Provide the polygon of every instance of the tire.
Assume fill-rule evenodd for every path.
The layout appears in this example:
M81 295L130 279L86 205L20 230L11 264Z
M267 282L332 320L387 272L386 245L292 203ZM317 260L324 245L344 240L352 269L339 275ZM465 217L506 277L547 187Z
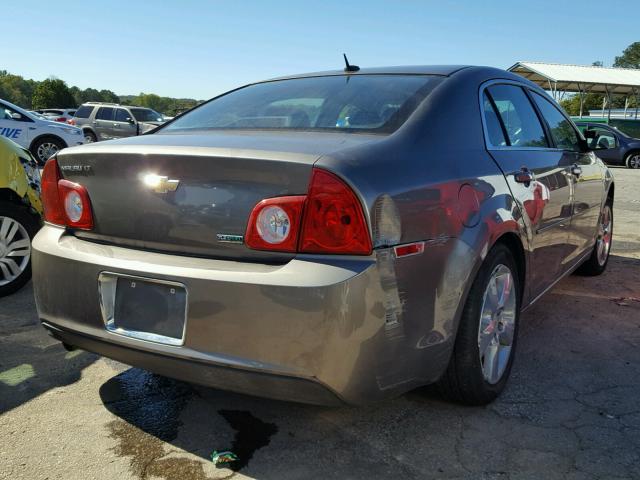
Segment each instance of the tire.
M31 146L30 151L40 166L44 165L49 158L54 154L66 147L66 144L59 138L52 136L45 136L37 139Z
M613 236L613 202L609 197L603 207L598 220L598 230L595 244L592 253L586 261L576 270L576 274L584 276L597 276L603 273L606 269L608 263Z
M504 244L497 244L488 254L474 280L464 307L450 362L444 374L437 384L440 393L449 400L468 405L486 405L498 397L505 387L511 370L515 354L520 313L521 287L515 260L511 251ZM510 292L500 309L500 291ZM496 308L489 308L492 303L496 303Z
M40 220L23 206L5 202L0 202L0 298L18 291L31 277L31 242L40 227ZM27 249L27 255L20 255ZM22 244L25 239L29 243Z
M84 138L84 142L87 143L93 143L97 141L97 139L96 135L92 132L88 130L86 130L83 132Z
M637 152L632 152L628 154L625 158L625 163L626 167L632 169L636 169L640 168L640 152L636 151Z

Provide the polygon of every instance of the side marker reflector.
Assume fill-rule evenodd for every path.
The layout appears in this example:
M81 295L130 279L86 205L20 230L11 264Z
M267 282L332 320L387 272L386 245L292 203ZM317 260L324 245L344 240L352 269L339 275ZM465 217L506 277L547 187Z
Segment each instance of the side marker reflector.
M417 242L415 243L407 244L394 247L394 251L396 258L406 257L409 256L421 254L424 252L425 245L424 242Z

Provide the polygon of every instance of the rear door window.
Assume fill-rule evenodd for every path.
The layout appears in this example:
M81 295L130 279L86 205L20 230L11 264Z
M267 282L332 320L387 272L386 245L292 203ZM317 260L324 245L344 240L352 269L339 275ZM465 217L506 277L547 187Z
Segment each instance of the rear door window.
M483 113L485 120L489 142L493 147L503 147L508 145L498 116L486 92L483 92Z
M77 118L89 118L90 115L94 107L90 106L82 106L76 111L74 116Z
M515 148L548 147L547 141L544 130L534 109L523 89L514 85L492 85L487 90L495 105L508 139L509 146Z
M112 120L114 111L115 110L111 107L101 107L98 111L96 117L96 119L101 120L108 120L108 121Z
M557 148L576 152L580 151L580 143L578 134L568 119L561 113L559 109L548 100L536 92L532 92L534 100L536 103L548 125L553 139Z

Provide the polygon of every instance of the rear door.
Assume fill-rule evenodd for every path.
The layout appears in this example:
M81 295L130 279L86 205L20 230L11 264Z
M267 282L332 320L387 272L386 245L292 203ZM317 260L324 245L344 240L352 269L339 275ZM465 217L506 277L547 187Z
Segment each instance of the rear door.
M106 140L114 138L114 127L113 118L115 109L112 107L99 107L94 120L93 125L99 140Z
M115 113L113 125L114 131L114 138L121 138L133 136L137 135L137 126L135 120L128 110L121 108L116 108Z
M569 244L572 250L567 261L569 265L580 258L582 254L592 247L595 239L597 226L604 189L604 171L598 163L593 152L584 150L580 135L568 118L549 100L538 93L532 92L532 96L548 126L555 148L565 156L571 159L569 178L573 191L572 216L570 225ZM618 140L604 129L599 129L609 134L609 140L603 137L597 140L601 145L605 146Z
M567 248L568 228L570 222L572 189L567 177L568 169L574 157L569 158L562 152L552 147L541 121L525 89L516 83L504 83L492 82L482 92L482 101L486 131L486 142L489 151L502 170L514 197L520 205L524 220L530 235L528 274L529 294L533 299L551 285L561 273L569 252Z

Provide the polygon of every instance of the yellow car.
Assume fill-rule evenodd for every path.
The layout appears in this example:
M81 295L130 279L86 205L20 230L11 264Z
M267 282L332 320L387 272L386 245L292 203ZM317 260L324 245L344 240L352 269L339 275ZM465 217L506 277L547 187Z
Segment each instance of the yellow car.
M13 293L23 286L31 278L31 241L41 226L42 206L40 195L40 173L36 162L28 151L12 141L0 136L0 297Z

